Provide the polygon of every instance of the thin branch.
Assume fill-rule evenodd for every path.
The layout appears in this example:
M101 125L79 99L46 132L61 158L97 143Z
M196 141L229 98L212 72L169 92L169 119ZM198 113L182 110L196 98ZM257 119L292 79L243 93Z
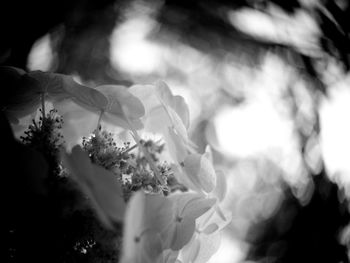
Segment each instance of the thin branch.
M138 147L138 144L136 144L131 147L122 152L123 153L127 153L131 151L137 147Z
M45 93L43 93L45 92L41 93L41 99L42 115L42 126L44 126L45 121L46 117L46 113L44 112L46 112L45 107Z
M104 112L104 110L101 110L97 124L97 125L96 129L99 130L101 123Z

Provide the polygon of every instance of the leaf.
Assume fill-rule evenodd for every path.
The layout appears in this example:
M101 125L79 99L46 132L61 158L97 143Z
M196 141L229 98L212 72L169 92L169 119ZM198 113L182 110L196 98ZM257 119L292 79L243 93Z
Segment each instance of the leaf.
M172 128L168 127L168 133L165 133L164 138L166 142L165 148L169 151L170 155L175 162L176 163L182 163L187 155L187 150L186 146L180 136L177 135Z
M122 220L124 216L125 204L124 200L122 196L122 191L115 175L112 173L99 166L92 164L86 152L84 152L80 146L76 145L73 148L71 153L61 152L63 165L69 169L72 175L72 177L79 185L91 201L101 221L106 227L113 228L113 222Z
M190 217L196 218L196 219L208 211L216 202L217 201L213 198L205 198L201 196L201 197L194 198L188 201L184 207L183 210L183 214L185 214Z
M164 81L160 80L158 80L155 84L156 89L157 93L158 97L159 95L160 100L164 102L168 102L172 100L173 96L173 95L169 87Z
M208 235L201 233L196 233L192 238L188 244L180 251L179 259L183 262L200 263L204 263L209 261L212 256L217 252L220 247L221 239L221 233L219 232L212 235Z
M141 120L140 119L130 120L129 119L129 123L123 118L119 117L119 116L107 113L104 113L102 118L102 122L106 125L111 124L109 125L114 125L129 130L130 128L130 124L137 130L139 130L143 128L144 126Z
M82 137L87 137L96 129L99 117L98 113L92 112L81 106L77 104L73 101L69 99L67 99L54 103L54 106L62 117L64 121L63 122L61 131L65 141L65 145L68 150L72 148L76 144L81 142Z
M145 110L144 106L140 100L135 96L131 93L130 93L126 87L118 85L103 85L96 88L100 91L108 98L108 104L105 109L106 112L110 113L119 117L124 118L124 113L131 120L139 119L145 115Z
M70 98L74 100L77 103L84 107L86 107L91 110L100 110L106 107L108 102L106 97L102 93L97 90L80 84L75 81L71 76L62 74L45 72L38 71L34 71L27 74L29 78L30 78L36 81L34 85L49 96L53 100L60 100Z
M145 106L145 110L146 114L143 120L145 124L145 130L154 133L158 133L162 134L164 138L169 151L169 153L175 163L181 163L189 152L193 152L195 145L188 139L187 129L189 125L189 114L188 107L181 96L173 96L168 86L162 82L158 82L154 85L133 85L129 90L143 102Z
M197 192L201 192L201 188L194 184L192 182L188 177L183 171L180 166L175 164L171 164L171 170L172 170L177 181L185 186L189 189L191 189Z
M189 109L187 104L182 96L177 95L173 97L173 100L171 104L170 105L178 115L181 119L187 130L189 128L190 124L190 116Z
M177 258L179 253L178 251L174 251L170 249L167 249L163 251L163 253L164 263L176 263Z
M187 156L184 162L184 169L188 177L197 188L203 189L206 193L212 192L216 185L216 176L215 171L212 165L206 157L196 153L194 153Z
M217 224L213 223L209 225L203 230L203 233L208 235L213 233L219 230L219 226Z
M143 105L139 99L130 93L126 87L117 85L103 85L96 88L100 91L107 97L108 103L103 110L102 121L125 128L130 130L130 125L137 130L143 128L143 124L140 119L145 113L145 109Z
M212 256L213 255L217 252L220 247L221 239L221 234L222 233L218 232L212 235L200 234L197 237L199 241L199 250L195 258L192 262L195 263L203 263L209 261Z
M217 197L219 202L222 202L226 195L227 191L227 180L225 175L222 171L218 170L216 172L216 184L215 188L212 193L212 195Z
M200 159L200 170L198 175L200 179L201 184L204 190L208 193L212 191L215 188L216 184L216 174L212 164L205 156L202 156Z
M75 101L83 106L99 110L104 109L108 103L107 99L102 93L95 89L87 87L88 86L81 85L74 81L72 77L63 75L62 78L62 82L63 88Z
M137 191L131 198L128 203L125 215L124 224L122 262L157 262L162 256L163 248L159 234L170 222L170 220L172 213L172 206L170 201L162 195L148 195L141 191Z
M31 86L31 87L40 91L40 93L44 93L51 97L53 99L62 99L70 97L64 89L63 90L62 79L65 75L49 72L43 72L39 70L36 71L32 71L27 73L25 77L26 79L26 84Z
M143 216L145 208L144 203L145 194L141 191L139 191L133 194L128 203L126 209L124 221L123 248L123 257L130 257L136 250L136 244L134 239L142 233L143 229Z
M133 85L128 90L142 102L144 106L145 110L145 116L142 118L145 125L145 130L154 133L159 133L163 134L167 133L167 129L172 125L168 115L165 111L156 93L155 86L153 85Z
M196 238L196 234L194 234L191 239L181 250L179 256L180 261L185 263L189 262L193 262L197 256L199 252L200 248L200 243L198 239Z
M163 263L163 256L162 251L163 253L162 243L159 234L155 232L153 230L151 231L147 231L141 240L140 247L143 249L140 251L144 252L139 254L140 256L138 262L141 263Z
M114 174L99 166L92 164L92 170L96 178L92 178L90 186L94 195L98 207L101 208L101 212L108 217L112 221L118 221L122 220L124 215L125 205L121 188Z
M20 68L15 67L11 66L0 66L0 74L3 78L3 76L7 76L11 79L14 79L24 75L25 73L26 75L26 71Z
M167 115L170 121L172 128L186 141L188 140L187 131L185 124L178 114L172 106L174 104L174 100L175 96L173 96L168 86L162 81L158 81L155 85L155 88L156 96ZM186 108L188 108L186 104L182 106ZM181 96L176 96L179 97Z
M199 176L200 171L201 155L196 153L194 154L188 155L184 161L184 170L186 174L189 179L196 187L197 188L202 190L202 187L200 179L200 174Z
M189 242L195 230L195 223L197 218L210 209L213 204L215 203L215 199L209 199L205 198L201 195L193 193L183 193L179 194L172 194L169 198L173 203L173 208L174 212L173 217L171 221L172 223L161 234L162 239L164 242L164 248L170 248L173 250L179 250Z
M195 230L195 220L192 219L194 218L188 217L184 217L180 219L179 223L176 223L174 228L173 229L173 233L169 234L172 236L170 248L175 251L180 250L183 246L189 242Z
M214 162L213 158L213 154L212 149L210 145L208 145L205 147L205 151L204 156L212 163Z
M167 105L172 108L180 118L181 119L184 126L188 129L189 127L189 110L187 105L185 101L182 97L178 95L174 96L173 95L168 86L164 81L157 81L155 85L158 92L158 96L159 96L163 104Z
M172 126L169 116L165 110L160 104L159 106L152 108L144 120L146 130L153 133L158 133L165 134L168 128Z
M171 121L172 127L181 138L186 142L188 141L188 136L187 131L185 127L177 113L172 109L164 104L163 106L168 114Z
M153 85L142 85L138 84L131 86L128 90L128 91L139 99L143 104L145 108L145 115L149 115L150 111L155 108L161 106L160 102L156 96L155 90L155 86Z
M199 232L202 232L206 234L212 234L221 230L229 224L231 223L232 219L232 212L227 210L223 210L219 207L221 206L216 205L206 213L199 217L197 221L197 228Z
M146 194L144 202L145 207L144 216L144 226L155 230L159 232L163 231L170 223L173 216L173 203L169 199L165 197L161 194Z
M179 125L174 124L174 120L179 118L172 110L167 111L165 106L155 108L151 112L152 116L146 120L145 126L148 131L155 133L161 133L165 141L166 149L175 163L182 163L189 152L193 151L193 144L188 138L187 132L184 127L181 121L177 120ZM177 116L177 117L172 119L171 116ZM169 116L169 112L173 112L170 114ZM179 126L181 128L175 128Z
M150 125L145 125L153 132L162 132L164 126L173 126L180 135L187 140L187 129L189 126L189 112L188 107L184 100L181 96L173 96L168 86L163 82L158 82L154 85L135 85L130 87L130 92L139 98L144 103L146 111L146 120L144 121Z
M143 233L141 237L135 237L133 241L134 245L132 250L127 255L124 251L122 255L121 263L164 263L163 256L163 251L162 244L160 238L158 234L151 230L148 230Z
M13 67L1 66L0 69L0 75L2 90L1 89L2 94L0 97L1 103L1 107L11 121L15 123L19 121L17 120L36 111L39 105L40 101L40 96L41 90L30 86L26 81L26 72L21 69Z

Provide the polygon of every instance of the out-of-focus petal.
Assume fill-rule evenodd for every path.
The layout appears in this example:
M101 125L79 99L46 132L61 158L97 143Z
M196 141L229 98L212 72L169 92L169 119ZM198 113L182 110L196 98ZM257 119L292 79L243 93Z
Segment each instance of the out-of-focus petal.
M219 202L220 202L225 198L227 191L227 180L225 175L222 171L218 170L214 172L216 172L216 185L212 193L212 195L217 197Z
M84 152L80 146L76 145L73 148L71 153L61 152L63 163L63 165L69 169L73 178L79 185L91 201L100 219L105 225L107 227L112 228L113 222L122 220L124 216L125 204L122 194L122 191L115 175L112 173L99 166L92 164L86 152Z
M124 222L123 247L122 258L122 262L157 262L161 262L163 257L162 252L164 248L160 238L160 232L164 231L166 227L170 224L173 214L171 201L162 195L154 195L146 194L142 191L137 191L131 198L128 203L125 215Z
M71 149L73 146L81 141L82 137L86 137L90 135L97 127L99 116L97 112L92 112L81 106L77 104L71 99L67 99L55 103L54 106L57 110L59 115L63 116L63 122L61 131L64 138L65 143L67 149Z
M187 156L184 162L184 169L187 175L194 185L208 193L213 191L216 185L216 174L214 169L212 165L206 157L199 154L195 153Z
M199 251L197 255L193 261L193 263L200 263L207 262L218 250L220 246L221 240L221 234L222 233L218 232L216 233L211 235L207 235L203 233L199 234L197 237L199 241Z
M128 119L132 120L141 118L145 114L145 110L144 106L140 100L140 99L135 96L131 93L129 91L126 87L118 85L103 85L96 88L96 89L103 93L107 97L108 101L108 105L105 110L105 111L122 118L126 118L123 116L126 115Z

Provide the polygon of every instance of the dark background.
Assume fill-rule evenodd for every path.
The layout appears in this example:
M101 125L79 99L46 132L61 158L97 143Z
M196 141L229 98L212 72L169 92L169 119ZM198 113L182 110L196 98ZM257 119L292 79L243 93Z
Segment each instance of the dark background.
M134 81L110 66L108 49L109 45L108 39L118 19L122 17L128 1L93 0L57 1L2 1L0 5L0 65L13 66L26 69L28 55L35 41L46 34L52 32L53 36L59 32L65 32L59 40L55 42L55 51L58 57L55 72L67 74L78 73L85 82L91 80L98 84L115 83L130 84ZM305 205L300 204L286 184L285 189L285 200L277 212L271 217L252 226L245 240L251 245L246 258L259 262L348 262L347 247L339 244L339 230L348 223L349 217L347 203L338 197L342 195L337 185L331 182L324 168L317 174L313 174L315 188L311 200ZM256 1L252 0L242 1L215 0L195 1L168 0L162 2L160 10L156 17L164 30L178 36L182 42L218 58L227 52L245 53L251 66L259 65L259 57L268 51L273 52L285 59L292 57L293 62L297 61L299 73L309 79L312 92L320 92L327 97L328 87L322 81L321 74L315 66L317 58L303 54L292 46L255 38L236 29L222 15L223 8L235 10L244 7L254 8L263 11L272 2L291 15L297 10L305 8L299 1L294 0ZM318 43L324 54L334 57L345 71L350 70L350 20L350 10L348 1L325 1L319 1L331 15L332 19L319 8L315 8L310 11L323 31ZM317 120L313 128L316 134L321 131ZM157 32L151 38L161 40L161 32ZM306 144L308 138L300 132L301 137ZM1 89L8 88L1 84ZM16 189L19 193L24 191Z

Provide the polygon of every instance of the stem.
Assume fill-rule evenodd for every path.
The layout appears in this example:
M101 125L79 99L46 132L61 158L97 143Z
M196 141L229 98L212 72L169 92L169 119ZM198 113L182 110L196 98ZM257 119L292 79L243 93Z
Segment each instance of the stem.
M43 93L45 92L41 93L41 99L42 115L42 126L44 126L45 121L46 117L45 108L45 93Z
M136 144L126 150L121 153L127 153L136 148L137 146L138 148L138 144Z
M96 129L99 130L100 125L104 112L105 111L101 110L97 124L97 125Z
M215 206L215 210L221 218L222 219L225 221L227 220L220 207L219 206Z
M155 175L157 179L162 185L165 184L165 183L158 170L158 169L154 163L154 162L148 152L145 148L141 143L141 139L137 133L136 130L132 130L134 137L134 138L149 164Z
M163 185L165 184L165 183L158 170L158 169L155 164L147 150L144 147L141 142L141 139L136 130L131 123L129 119L123 111L123 114L132 132L133 137L135 141L143 153L150 166L154 173L158 181Z

